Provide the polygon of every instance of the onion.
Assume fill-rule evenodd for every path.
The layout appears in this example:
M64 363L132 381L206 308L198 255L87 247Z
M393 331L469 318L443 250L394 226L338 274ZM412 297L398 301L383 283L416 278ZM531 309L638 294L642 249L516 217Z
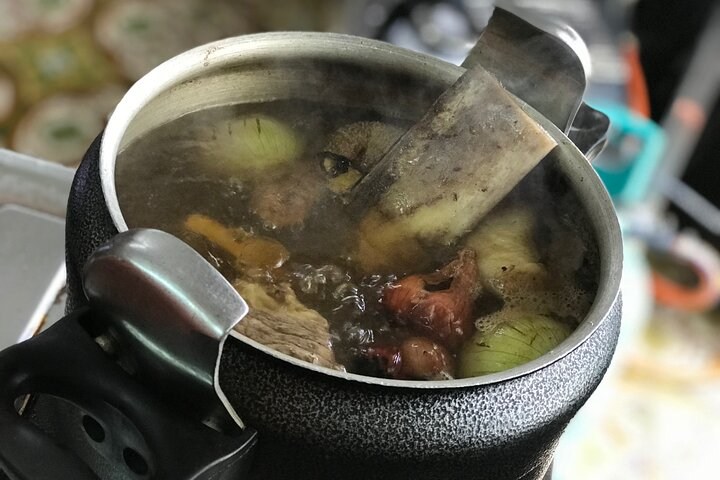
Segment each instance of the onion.
M253 173L258 174L265 173L270 169L288 166L299 157L303 149L301 138L289 125L266 115L248 115L230 121L215 129L216 138L213 142L213 148L217 158L216 167L228 174L243 173Z
M485 330L477 331L471 339L465 343L459 355L459 377L464 378L479 376L503 371L523 364L537 358L553 349L558 345L571 333L572 329L564 323L545 315L520 312L506 315L506 319Z

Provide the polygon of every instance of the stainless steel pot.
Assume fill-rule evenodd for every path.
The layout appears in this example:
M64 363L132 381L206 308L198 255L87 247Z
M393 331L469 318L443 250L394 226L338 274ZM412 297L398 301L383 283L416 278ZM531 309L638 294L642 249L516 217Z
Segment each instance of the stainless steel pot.
M431 382L389 380L344 373L304 363L241 337L226 341L220 362L218 379L228 400L243 423L259 432L251 478L451 478L538 479L547 471L557 441L568 422L596 388L610 362L620 328L619 286L622 258L620 230L610 199L586 158L559 129L530 106L523 104L525 111L553 136L559 145L544 161L574 189L592 224L601 256L599 289L591 309L578 328L559 347L536 360L504 372L477 378ZM394 117L417 119L445 89L459 77L464 68L373 40L333 34L303 33L272 33L233 38L191 50L161 65L138 82L118 105L103 135L94 142L77 173L69 201L66 237L70 310L82 308L87 302L81 288L81 271L92 251L127 228L115 190L115 166L118 153L137 137L159 125L190 112L214 106L290 98L313 99L376 109Z

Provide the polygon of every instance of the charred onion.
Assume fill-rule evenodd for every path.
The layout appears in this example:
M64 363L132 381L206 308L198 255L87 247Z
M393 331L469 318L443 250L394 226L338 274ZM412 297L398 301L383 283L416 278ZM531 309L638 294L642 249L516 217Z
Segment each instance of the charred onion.
M398 379L435 380L444 380L453 378L454 369L452 357L443 346L429 339L422 337L411 337L402 342L401 346L369 346L364 348L362 353L366 360L373 362L383 376Z
M400 322L409 326L418 333L429 336L453 351L457 349L473 330L472 313L473 304L479 293L478 280L478 272L474 251L469 249L460 250L459 257L438 271L430 274L411 275L388 287L383 293L382 302L386 309ZM439 290L431 287L440 287L450 281L448 288Z

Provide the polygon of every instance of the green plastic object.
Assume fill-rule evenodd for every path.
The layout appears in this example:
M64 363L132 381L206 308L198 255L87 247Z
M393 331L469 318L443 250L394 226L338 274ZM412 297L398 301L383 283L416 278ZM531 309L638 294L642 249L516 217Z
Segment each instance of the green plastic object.
M611 122L608 145L601 155L594 161L593 166L616 204L632 204L644 200L650 187L651 181L658 166L665 144L665 136L661 127L651 120L638 116L622 105L610 103L599 103L592 106L608 116Z

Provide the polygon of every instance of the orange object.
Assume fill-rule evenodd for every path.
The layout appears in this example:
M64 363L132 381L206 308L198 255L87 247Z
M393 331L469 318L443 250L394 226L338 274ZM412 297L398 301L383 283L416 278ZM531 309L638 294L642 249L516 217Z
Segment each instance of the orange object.
M667 252L686 263L691 268L698 280L696 285L690 286L680 284L657 272L652 272L652 286L655 299L659 304L680 310L698 312L710 310L720 303L720 254L711 246L700 239L690 235L679 234L675 239Z
M251 267L272 269L281 267L288 259L290 255L283 245L272 239L254 237L239 229L231 229L204 215L198 214L190 214L183 224L188 231L204 237L233 256L239 264Z
M654 297L658 303L679 310L701 312L709 310L717 304L718 300L718 294L716 289L712 285L707 276L701 272L697 272L699 279L698 285L694 287L688 287L678 284L656 272L652 272L652 284Z
M650 103L646 80L640 59L638 40L633 36L628 36L621 49L623 58L628 68L628 77L626 86L627 104L630 110L639 115L645 118L650 118Z

